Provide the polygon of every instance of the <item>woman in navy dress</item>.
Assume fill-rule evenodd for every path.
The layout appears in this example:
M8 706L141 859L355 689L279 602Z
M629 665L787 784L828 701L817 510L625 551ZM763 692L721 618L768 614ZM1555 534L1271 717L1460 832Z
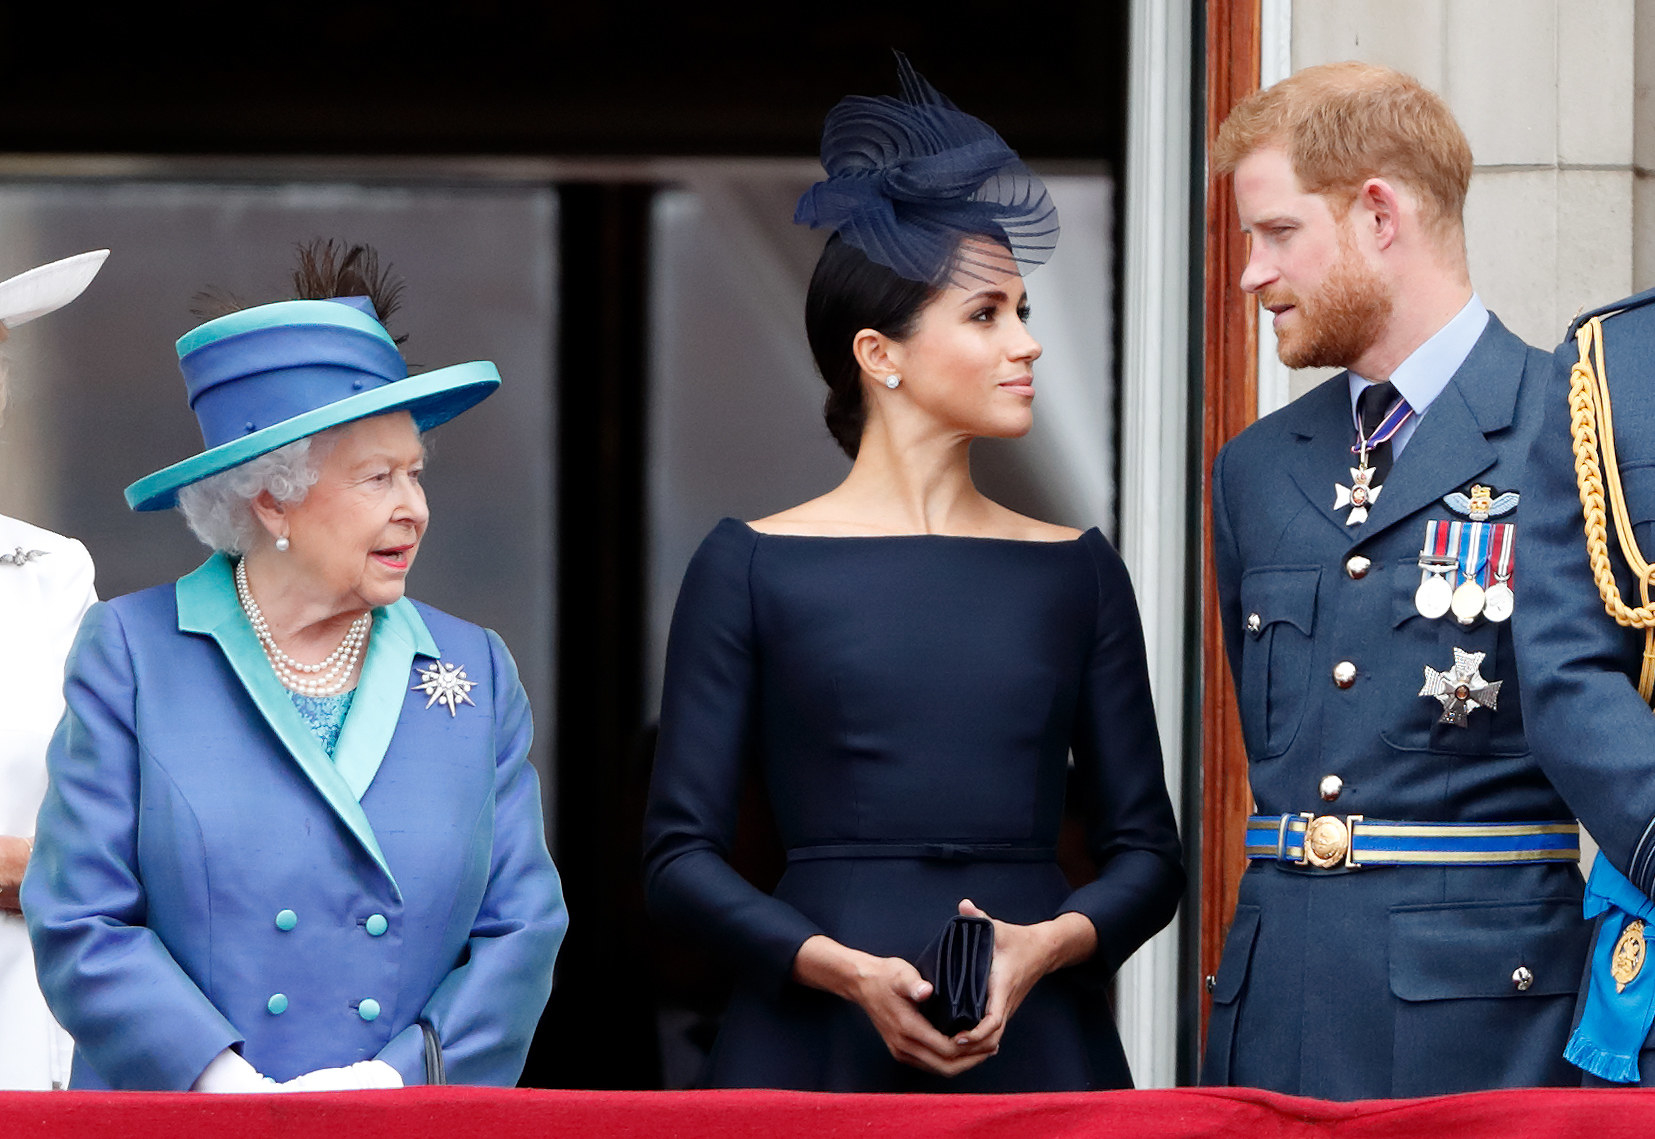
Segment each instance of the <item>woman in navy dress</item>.
M801 199L797 221L834 229L811 282L806 319L813 352L829 388L827 423L854 463L844 483L817 499L750 524L726 519L707 537L688 569L671 629L656 768L646 826L646 870L652 911L731 960L738 982L710 1062L709 1084L847 1091L1018 1091L1128 1087L1132 1081L1106 1001L1106 984L1124 960L1172 917L1184 885L1179 843L1164 782L1138 613L1122 560L1096 529L1084 533L1020 516L977 492L968 465L973 438L1023 436L1030 428L1038 343L1028 334L1021 267L1045 260L1058 228L1044 189L989 127L955 109L903 63L904 99L845 99L828 118L823 147L828 176ZM919 1009L931 990L910 962L953 913L992 916L996 942L985 1017L952 1038L933 1028ZM726 861L747 765L758 764L789 860L772 895L747 883ZM1073 753L1096 877L1072 889L1054 856Z

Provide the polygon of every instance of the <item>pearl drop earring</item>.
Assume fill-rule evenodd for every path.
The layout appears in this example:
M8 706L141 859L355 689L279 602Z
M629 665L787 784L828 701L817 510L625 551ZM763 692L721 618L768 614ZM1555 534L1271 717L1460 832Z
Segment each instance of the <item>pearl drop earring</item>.
M891 374L885 378L884 383L887 388L893 390L899 387L901 380L900 374Z
M290 542L287 536L283 536L277 538L274 544L276 551L281 552L287 552L290 547Z

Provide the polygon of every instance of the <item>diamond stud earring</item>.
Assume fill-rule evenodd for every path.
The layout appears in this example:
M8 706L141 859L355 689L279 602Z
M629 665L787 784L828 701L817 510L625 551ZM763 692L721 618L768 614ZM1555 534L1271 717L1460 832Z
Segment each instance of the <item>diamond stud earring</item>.
M893 390L899 387L901 380L900 374L891 374L885 378L884 383L887 388Z

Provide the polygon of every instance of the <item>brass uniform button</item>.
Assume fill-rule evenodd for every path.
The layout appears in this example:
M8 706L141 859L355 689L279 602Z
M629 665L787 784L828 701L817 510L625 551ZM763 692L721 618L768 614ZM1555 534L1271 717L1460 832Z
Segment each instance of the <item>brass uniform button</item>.
M1319 784L1319 793L1322 800L1329 802L1336 801L1342 793L1343 783L1339 776L1330 774L1322 778Z
M1357 677L1357 670L1355 665L1348 660L1337 662L1332 671L1332 677L1336 686L1341 689L1347 689L1353 686Z
M1527 991L1532 985L1534 981L1534 974L1525 966L1519 966L1512 974L1512 980L1517 991Z
M1361 580L1367 575L1371 567L1371 559L1361 555L1355 555L1348 559L1345 565L1346 574L1353 580Z

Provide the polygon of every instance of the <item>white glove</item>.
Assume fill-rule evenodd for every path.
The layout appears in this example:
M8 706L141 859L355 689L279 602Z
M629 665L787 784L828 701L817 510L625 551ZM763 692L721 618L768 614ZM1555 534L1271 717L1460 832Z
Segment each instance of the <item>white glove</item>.
M262 1075L238 1053L227 1047L214 1058L192 1084L191 1091L214 1093L244 1093L271 1092L278 1089L274 1081Z
M404 1086L402 1078L395 1068L380 1059L355 1062L349 1066L318 1069L301 1075L278 1085L274 1090L285 1092L317 1092L368 1089L399 1088Z

